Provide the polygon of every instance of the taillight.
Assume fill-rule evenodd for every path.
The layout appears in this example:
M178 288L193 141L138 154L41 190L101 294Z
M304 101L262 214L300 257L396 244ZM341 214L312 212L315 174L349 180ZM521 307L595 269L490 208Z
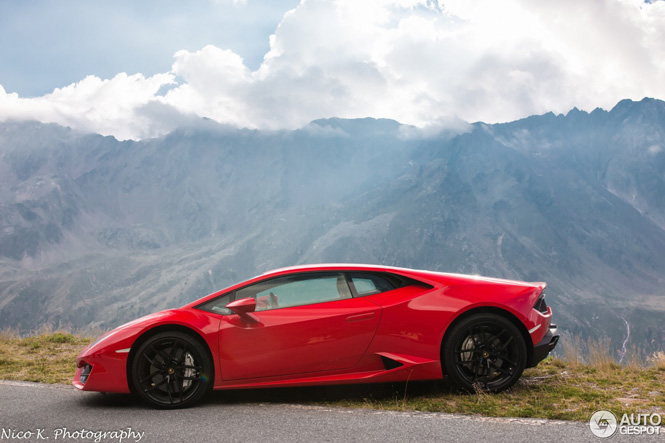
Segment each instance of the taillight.
M548 307L545 301L545 294L543 291L533 307L533 309L535 309L540 312L544 314L548 314Z

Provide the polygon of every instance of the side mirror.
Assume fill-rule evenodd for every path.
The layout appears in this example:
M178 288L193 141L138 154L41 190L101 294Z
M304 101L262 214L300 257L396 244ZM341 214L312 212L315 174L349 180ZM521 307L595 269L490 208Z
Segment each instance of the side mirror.
M225 306L246 321L258 322L258 319L252 314L256 309L256 303L255 299L251 298L243 298L230 303Z

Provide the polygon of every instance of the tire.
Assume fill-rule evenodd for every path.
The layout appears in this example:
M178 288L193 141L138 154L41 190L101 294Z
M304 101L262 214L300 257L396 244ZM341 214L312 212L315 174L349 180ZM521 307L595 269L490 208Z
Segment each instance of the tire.
M174 331L160 333L150 338L139 347L132 361L130 382L134 392L141 398L153 406L162 409L172 409L189 407L197 402L212 389L214 368L206 350L200 342L189 335L179 332Z
M460 388L469 392L499 392L507 389L514 385L522 374L526 365L527 349L521 333L511 321L497 314L483 313L469 316L455 325L446 334L442 348L442 367L453 383Z

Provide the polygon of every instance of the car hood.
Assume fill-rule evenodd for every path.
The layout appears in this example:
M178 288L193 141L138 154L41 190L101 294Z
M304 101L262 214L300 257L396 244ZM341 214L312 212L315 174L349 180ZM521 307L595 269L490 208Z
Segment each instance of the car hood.
M139 332L156 323L160 323L165 319L174 315L176 310L171 309L150 314L121 325L106 333L99 337L86 348L86 351L89 352L96 348L100 348L102 346L107 346L112 343L121 340Z

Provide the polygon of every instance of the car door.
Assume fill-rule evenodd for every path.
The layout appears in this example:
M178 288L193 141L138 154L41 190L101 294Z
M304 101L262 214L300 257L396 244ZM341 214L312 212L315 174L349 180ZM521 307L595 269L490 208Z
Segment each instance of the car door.
M220 325L220 367L223 380L236 380L347 369L352 367L360 360L371 342L380 321L381 308L366 298L353 298L343 273L316 272L284 276L266 280L236 291L235 300L254 298L257 307L250 317L233 314L223 316Z

